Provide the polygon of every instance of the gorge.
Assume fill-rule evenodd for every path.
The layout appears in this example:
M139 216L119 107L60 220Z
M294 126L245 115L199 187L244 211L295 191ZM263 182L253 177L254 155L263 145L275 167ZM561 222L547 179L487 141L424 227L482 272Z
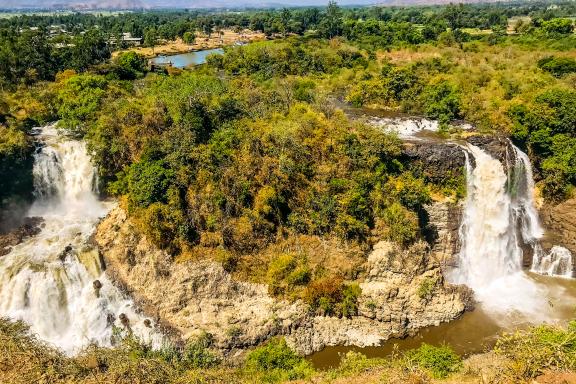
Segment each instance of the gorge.
M334 351L343 351L338 345L377 346L389 338L415 335L422 329L458 318L468 304L465 293L445 284L440 262L420 242L405 252L384 241L376 245L367 262L368 275L362 281L358 316L348 319L310 315L301 302L290 303L269 297L264 285L237 282L215 262L172 264L170 256L146 242L115 203L99 201L94 189L97 184L95 171L83 143L59 136L55 124L37 130L38 149L34 157L34 183L36 200L28 215L43 217L40 233L25 240L0 259L0 315L24 320L39 337L72 354L90 343L113 346L116 330L133 332L144 340L162 345L161 323L185 339L207 330L213 335L217 347L224 351L247 348L276 335L285 335L292 347L304 354L318 353L311 358L319 366L333 366L338 358ZM444 271L448 283L466 285L473 289L477 306L475 314L442 326L442 331L477 321L478 316L496 321L497 326L488 326L487 335L481 332L476 346L461 351L468 354L501 329L535 322L565 320L575 302L571 294L563 298L563 293L576 287L556 283L552 277L537 278L533 274L572 277L572 259L570 251L557 245L546 251L539 243L544 234L535 205L533 179L529 159L520 149L507 142L499 146L504 158L493 157L492 151L470 143L462 144L460 151L464 154L467 188L458 235L460 248ZM423 299L419 292L426 281L434 281L432 297ZM523 262L529 255L532 260L529 274L524 271ZM372 353L377 356L388 352L382 347ZM230 329L238 329L239 335L230 338ZM115 285L122 287L137 303L121 292ZM98 222L107 215L93 238ZM419 129L409 128L405 132L418 133ZM409 123L411 127L431 125Z

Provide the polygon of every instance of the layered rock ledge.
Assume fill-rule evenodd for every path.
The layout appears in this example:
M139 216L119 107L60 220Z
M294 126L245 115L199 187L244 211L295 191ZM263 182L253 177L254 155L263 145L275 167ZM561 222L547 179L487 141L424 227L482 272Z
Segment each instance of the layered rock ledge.
M288 302L270 296L266 285L237 281L216 262L208 260L174 262L167 253L156 248L136 230L121 208L115 208L100 224L94 237L106 265L107 274L133 297L139 307L158 324L174 331L183 341L203 331L214 335L215 346L225 352L246 348L258 344L275 335L285 335L289 344L301 354L311 354L327 346L342 345L374 346L392 337L401 337L415 333L419 328L435 325L457 318L464 312L471 299L470 291L463 287L453 287L444 282L439 262L431 254L426 243L418 243L405 251L388 242L378 243L366 261L367 276L360 282L359 314L349 319L315 315L302 301Z

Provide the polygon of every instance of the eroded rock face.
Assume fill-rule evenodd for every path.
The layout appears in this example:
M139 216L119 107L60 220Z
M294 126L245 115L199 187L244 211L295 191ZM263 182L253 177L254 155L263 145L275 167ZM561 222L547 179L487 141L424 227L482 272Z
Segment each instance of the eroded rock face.
M26 217L22 225L6 234L0 235L0 256L3 256L9 253L13 247L19 244L28 237L36 235L41 231L41 227L43 223L43 218L39 217Z
M462 210L462 204L450 202L434 202L425 207L427 218L427 224L424 230L427 240L431 245L433 255L437 261L444 265L452 265L454 262L454 256L458 254L460 248L459 229L461 224Z
M545 239L544 244L547 249L555 244L560 244L570 250L576 256L576 198L572 198L555 206L548 205L544 205L540 211L542 221L547 230L550 235L550 239Z
M327 346L340 345L377 345L388 338L408 335L423 327L454 319L462 314L469 298L468 291L445 284L439 265L429 253L427 243L414 244L409 250L402 250L387 241L377 244L366 262L367 277L360 283L362 294L359 300L359 314L350 319L317 316L310 311L307 305L299 301L292 303L270 297L266 285L237 281L217 263L209 260L173 262L167 254L150 245L144 236L139 235L122 209L116 207L99 226L95 238L107 266L107 273L133 296L139 306L150 316L185 339L204 331L211 333L218 348L224 351L256 345L275 335L285 335L288 343L301 354L310 354Z
M342 345L375 346L393 337L402 337L413 334L420 328L439 324L457 318L465 311L471 295L467 288L450 286L445 283L439 264L432 259L427 251L427 245L423 242L415 244L409 250L402 250L392 243L380 242L374 248L368 259L368 276L361 284L362 294L359 300L359 315L349 319L340 319L332 317L316 317L309 319L308 323L292 332L287 338L287 342L300 353L309 354L320 350L327 346Z

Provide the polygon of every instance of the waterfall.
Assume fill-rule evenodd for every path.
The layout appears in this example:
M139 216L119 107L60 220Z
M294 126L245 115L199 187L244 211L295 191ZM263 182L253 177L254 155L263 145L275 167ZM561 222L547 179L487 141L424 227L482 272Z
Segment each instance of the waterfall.
M474 145L468 145L466 154L467 194L460 233L461 243L461 250L459 256L459 268L454 276L455 282L469 285L472 289L479 290L497 279L522 271L522 252L518 244L512 216L512 200L506 190L507 176L501 163ZM470 157L474 158L477 167L472 167Z
M554 246L547 255L546 255L541 252L534 254L531 271L537 273L544 275L559 276L569 278L571 278L573 273L572 253L566 248L559 246Z
M33 171L36 200L30 211L29 216L43 216L44 226L39 234L14 247L10 253L0 259L0 316L26 321L37 336L71 354L77 352L91 342L106 347L113 343L113 326L126 332L132 331L145 340L157 343L160 339L159 334L145 326L143 317L135 311L133 303L117 290L103 272L98 251L89 245L89 240L99 219L106 214L109 206L99 201L94 191L96 173L83 142L65 139L57 134L56 127L52 125L36 130L41 145L34 157Z
M480 302L499 312L517 312L539 316L546 303L546 295L542 290L522 269L523 253L521 245L528 245L533 249L535 264L531 269L540 273L566 276L571 274L571 256L569 251L560 247L554 247L549 254L545 256L539 241L544 232L540 224L533 197L534 189L531 166L526 154L512 146L514 154L506 171L502 163L478 147L468 144L465 148L466 166L467 194L460 231L461 249L458 255L458 268L451 271L448 277L453 283L466 284L475 291L476 296ZM472 166L471 156L474 160L475 166Z
M512 145L517 160L514 172L515 185L518 191L517 215L521 223L521 231L522 237L525 243L531 246L533 254L531 270L532 272L545 275L565 277L569 278L572 277L573 270L572 253L567 249L560 246L554 246L547 255L540 245L540 241L543 236L544 232L540 224L534 200L534 187L532 167L528 156L517 147Z

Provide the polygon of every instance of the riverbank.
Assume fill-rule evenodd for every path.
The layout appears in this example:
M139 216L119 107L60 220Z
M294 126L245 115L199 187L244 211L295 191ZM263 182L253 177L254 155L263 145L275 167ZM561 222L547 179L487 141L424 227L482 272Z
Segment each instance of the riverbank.
M214 33L210 36L203 34L197 34L194 44L186 44L180 37L174 41L166 41L154 47L133 47L123 50L114 51L112 55L113 59L121 53L132 51L142 55L148 58L153 58L162 55L171 55L213 49L233 45L238 42L247 43L266 40L266 36L263 33L246 30L238 33L231 30L222 30L222 34Z
M66 357L51 347L30 336L26 325L0 319L0 382L19 384L34 382L67 383L95 383L111 382L170 383L177 384L193 382L198 383L306 383L357 384L380 383L397 384L412 383L416 384L441 383L447 384L474 383L530 383L535 384L576 383L576 376L574 360L576 332L573 326L566 328L543 326L500 337L496 348L463 359L447 347L434 347L427 345L383 359L371 359L359 353L347 353L339 367L326 371L317 371L305 361L292 353L281 338L251 351L246 360L233 365L212 353L210 340L205 336L181 349L168 349L153 351L134 339L126 339L114 348L108 349L92 346L76 356Z

